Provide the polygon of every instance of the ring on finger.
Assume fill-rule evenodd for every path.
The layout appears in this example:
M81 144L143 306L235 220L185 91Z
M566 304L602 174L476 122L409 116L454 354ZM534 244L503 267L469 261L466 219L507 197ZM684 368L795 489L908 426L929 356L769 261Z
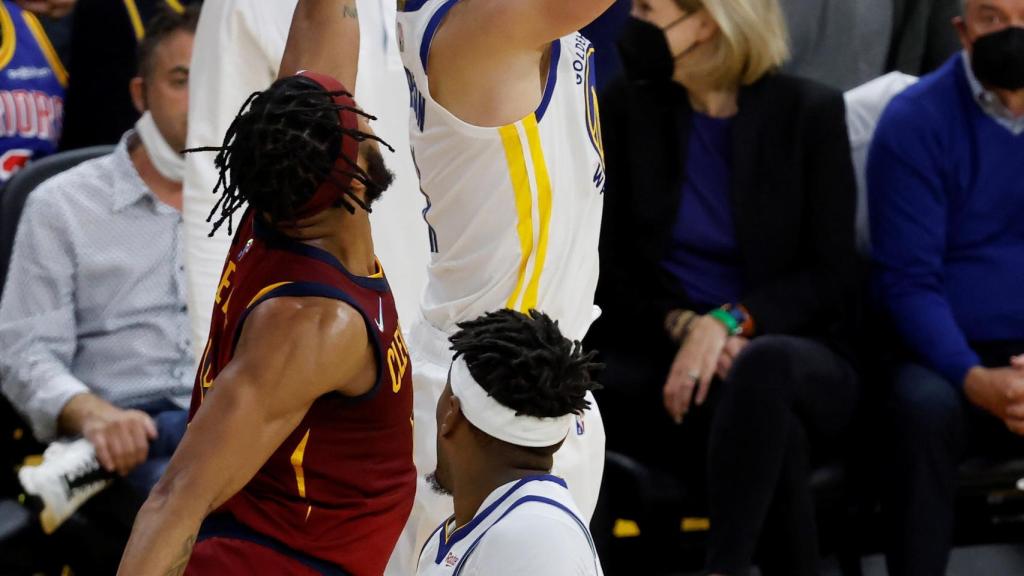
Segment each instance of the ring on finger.
M692 382L695 382L699 380L700 376L700 372L695 370L690 370L687 374L688 379Z

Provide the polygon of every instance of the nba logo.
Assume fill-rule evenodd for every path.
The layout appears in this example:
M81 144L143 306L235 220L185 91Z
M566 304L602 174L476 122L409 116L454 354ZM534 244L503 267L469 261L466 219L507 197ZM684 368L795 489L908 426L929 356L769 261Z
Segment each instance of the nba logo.
M458 564L459 558L452 553L450 551L445 560L446 567L453 567Z
M585 432L585 423L583 417L580 415L576 415L576 432L578 436L582 436Z
M236 260L240 262L247 255L251 248L253 244L254 240L250 238L247 242L243 249Z

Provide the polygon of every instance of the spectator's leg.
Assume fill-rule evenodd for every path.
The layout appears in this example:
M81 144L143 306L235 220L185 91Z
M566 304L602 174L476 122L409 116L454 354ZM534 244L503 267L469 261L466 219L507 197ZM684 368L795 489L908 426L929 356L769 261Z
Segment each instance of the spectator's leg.
M897 369L889 410L890 432L887 444L890 450L885 471L887 521L890 531L888 538L888 568L892 576L944 576L952 541L957 467L966 445L964 401L953 385L934 372L918 365L908 364Z
M809 458L810 449L804 427L794 422L790 429L776 491L765 520L768 529L762 531L757 547L757 562L764 576L788 576L792 574L818 574L818 545L817 530L812 513L809 521L806 513L793 513L793 511L814 511L814 505L809 480L810 463Z
M803 436L819 438L833 437L847 426L855 410L859 395L857 376L849 363L821 344L806 339L768 335L753 341L737 360L721 392L721 397L711 434L709 450L709 501L711 513L711 534L708 567L712 573L735 575L747 573L763 529L776 530L776 525L766 526L766 517L777 494L786 494L791 505L786 520L777 520L780 526L802 526L791 538L798 539L789 548L795 552L791 559L777 558L779 568L794 576L816 573L818 550L813 528L814 515L810 497L805 491L808 473L806 447L800 440ZM779 487L782 480L795 485ZM783 474L785 466L797 467Z

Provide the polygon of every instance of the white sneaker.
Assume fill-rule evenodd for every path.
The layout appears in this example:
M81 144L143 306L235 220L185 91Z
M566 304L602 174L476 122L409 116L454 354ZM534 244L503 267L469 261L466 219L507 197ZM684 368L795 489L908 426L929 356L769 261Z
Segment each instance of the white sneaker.
M79 508L92 497L107 487L112 481L113 475L103 469L96 457L95 450L91 443L83 438L68 442L54 442L45 451L41 465L22 467L18 473L19 480L27 496L34 498L41 504L40 521L43 531L50 535Z

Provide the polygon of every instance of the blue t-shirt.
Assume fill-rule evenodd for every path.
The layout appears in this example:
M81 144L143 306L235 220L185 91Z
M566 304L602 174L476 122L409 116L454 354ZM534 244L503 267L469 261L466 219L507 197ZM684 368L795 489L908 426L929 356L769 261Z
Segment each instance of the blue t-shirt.
M0 186L31 159L51 154L56 151L63 123L64 93L67 75L57 55L38 20L30 13L23 10L12 0L3 0L0 4L0 125Z
M689 137L686 161L686 176L682 189L676 221L672 232L669 249L662 264L680 283L698 313L741 300L743 286L740 256L731 197L732 177L732 134L733 118L719 119L695 112Z

